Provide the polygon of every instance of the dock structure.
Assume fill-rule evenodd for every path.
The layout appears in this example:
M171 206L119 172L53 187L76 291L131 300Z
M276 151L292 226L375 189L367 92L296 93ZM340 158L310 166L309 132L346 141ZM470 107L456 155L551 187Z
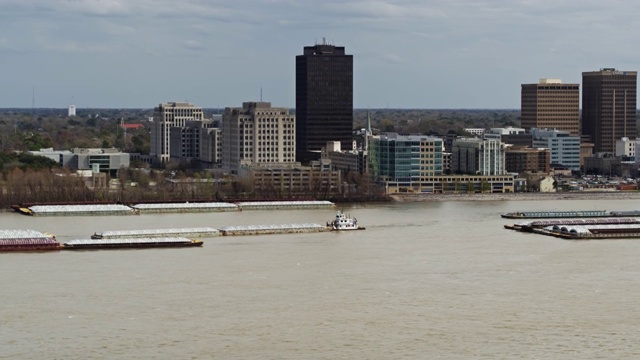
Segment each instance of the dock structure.
M30 211L29 215L38 216L54 216L77 215L133 215L138 213L135 210L128 206L117 204L98 204L94 205L37 205L31 206L27 209Z
M236 205L242 210L262 210L285 209L315 209L334 208L335 204L329 201L256 201L252 202L241 202Z
M132 238L110 239L91 239L87 240L83 239L73 240L66 242L62 244L62 249L67 250L121 249L126 248L161 248L202 246L203 242L200 240L193 240L182 237L165 237L163 238Z
M302 224L287 224L265 225L234 226L229 226L218 229L224 236L247 235L278 234L303 233L318 232L329 231L328 227L319 224L306 223Z
M218 229L207 227L198 227L196 228L184 228L162 229L129 230L124 230L106 231L94 234L90 237L93 239L106 239L129 238L138 238L177 237L214 237L222 235Z
M237 205L231 203L221 202L186 202L182 203L143 203L132 205L132 208L144 213L164 213L187 212L213 212L234 211L238 211L239 209Z

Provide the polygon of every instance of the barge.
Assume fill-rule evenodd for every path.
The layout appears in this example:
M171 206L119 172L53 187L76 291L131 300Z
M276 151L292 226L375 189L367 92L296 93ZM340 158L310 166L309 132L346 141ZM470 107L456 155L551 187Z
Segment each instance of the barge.
M534 233L552 236L570 240L588 240L611 239L640 239L640 224L613 224L609 225L584 225L550 226L543 228L533 230Z
M506 229L514 230L524 232L533 232L533 230L551 226L574 225L609 225L632 224L640 224L640 219L632 218L596 218L592 219L564 219L540 220L518 223L511 225L504 225Z
M253 202L240 202L236 205L242 210L272 210L276 209L280 210L285 209L319 209L334 208L335 204L329 201L257 201Z
M98 240L94 239L88 240L72 240L62 244L62 249L67 250L86 250L109 249L129 249L158 248L192 247L199 247L203 245L202 240L192 240L187 238L177 237L170 237L166 238L139 238L117 239L104 239Z
M19 251L41 251L60 250L61 245L58 241L53 238L21 238L5 239L7 238L0 239L0 252Z
M231 203L221 202L186 202L182 203L143 203L132 205L132 208L142 213L170 213L203 212L213 212L234 211L238 211L239 209L237 205Z
M636 210L632 211L616 211L594 210L587 210L583 211L534 211L512 212L504 214L500 217L512 219L533 219L570 218L588 218L611 217L627 217L640 216L640 211Z
M96 204L94 205L37 205L31 206L25 209L20 208L20 212L28 215L37 216L55 216L78 215L133 215L139 213L130 207L119 204Z
M104 239L127 238L138 238L145 237L149 238L156 237L213 237L222 235L218 229L207 227L200 227L196 228L185 228L163 229L128 230L124 230L106 231L98 233L94 233L91 237L91 239Z
M37 251L60 250L61 245L55 238L54 236L31 230L0 230L0 252L19 251Z
M308 224L290 224L268 225L231 226L220 228L220 232L225 236L248 235L279 234L301 233L305 233L329 231L328 227L318 224Z

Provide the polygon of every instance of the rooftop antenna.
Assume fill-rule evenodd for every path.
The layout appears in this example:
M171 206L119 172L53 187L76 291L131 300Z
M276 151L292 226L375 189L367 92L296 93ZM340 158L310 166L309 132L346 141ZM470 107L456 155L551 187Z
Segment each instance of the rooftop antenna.
M32 85L32 121L35 117L35 85Z
M262 87L260 87L260 102L264 101L263 100L262 91Z

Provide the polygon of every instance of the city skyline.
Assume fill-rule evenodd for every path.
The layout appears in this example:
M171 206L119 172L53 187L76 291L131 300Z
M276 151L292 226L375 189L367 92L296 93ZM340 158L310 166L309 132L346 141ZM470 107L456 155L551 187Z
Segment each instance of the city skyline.
M347 48L354 58L354 108L515 109L520 108L520 84L537 82L538 78L560 78L566 83L581 83L581 73L610 67L625 71L638 71L635 50L627 45L635 42L640 25L634 17L640 5L631 1L598 2L568 1L496 1L480 3L469 0L442 2L379 1L273 2L185 1L177 8L174 2L142 0L90 0L76 1L54 0L0 0L0 103L0 107L42 107L65 108L71 104L84 108L150 108L163 101L187 101L206 108L222 108L247 101L268 101L279 107L295 108L295 59L302 47L324 41Z

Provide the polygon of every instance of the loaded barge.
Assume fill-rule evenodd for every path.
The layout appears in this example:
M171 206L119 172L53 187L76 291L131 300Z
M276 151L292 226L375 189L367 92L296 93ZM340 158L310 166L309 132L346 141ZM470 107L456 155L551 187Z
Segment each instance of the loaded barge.
M614 225L581 225L551 226L533 230L534 233L552 236L570 240L589 240L612 239L640 239L640 224L624 224Z
M203 246L203 242L200 240L194 240L178 237L171 237L167 238L131 238L127 239L73 240L62 244L62 249L69 250L84 250L111 249L136 248L136 249L147 248L185 247Z
M197 228L185 228L163 229L130 230L124 230L106 231L99 233L95 233L91 237L91 239L104 239L127 238L135 238L146 237L148 238L157 237L211 237L220 236L220 232L218 229L207 227L199 227Z
M13 208L24 214L34 216L54 216L77 215L131 215L138 214L138 212L128 206L117 204L93 204L89 205L37 205L26 207Z
M512 219L530 219L573 218L587 218L610 217L627 217L640 216L640 210L626 211L615 211L595 210L591 211L588 210L584 211L534 211L514 212L503 214L500 217Z
M61 245L53 236L32 230L0 230L0 252L19 251L36 251L59 250Z
M219 230L224 236L247 235L280 234L297 233L305 233L329 231L329 229L325 226L317 224L281 224L279 225L260 225L238 226L231 226L220 228Z
M238 206L234 204L222 202L185 202L183 203L143 203L131 205L132 208L142 213L165 213L188 212L213 212L234 211L238 211Z
M533 232L534 229L539 229L551 226L559 226L566 225L570 226L587 225L610 225L633 224L640 224L640 220L633 218L598 218L594 219L565 219L543 220L539 220L519 223L511 225L503 225L507 229L525 232Z

